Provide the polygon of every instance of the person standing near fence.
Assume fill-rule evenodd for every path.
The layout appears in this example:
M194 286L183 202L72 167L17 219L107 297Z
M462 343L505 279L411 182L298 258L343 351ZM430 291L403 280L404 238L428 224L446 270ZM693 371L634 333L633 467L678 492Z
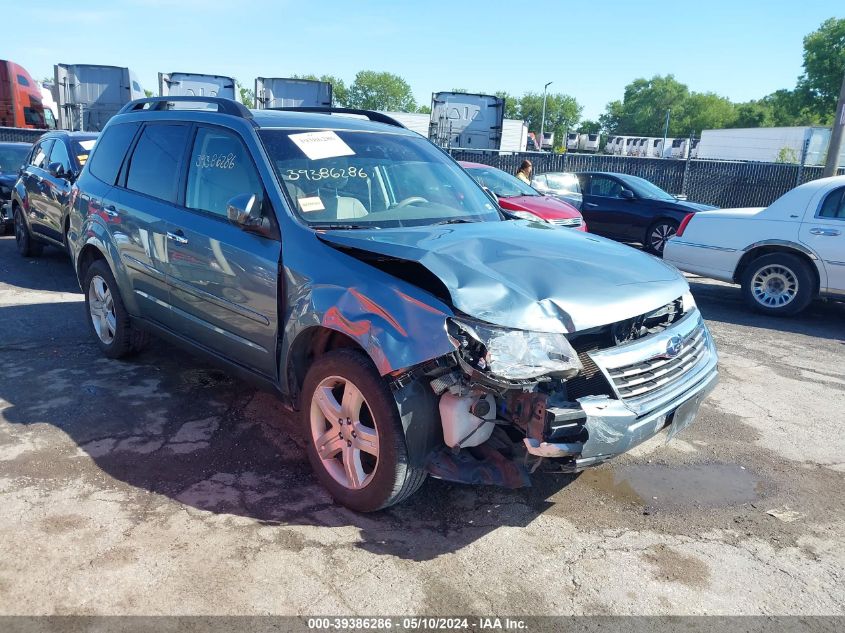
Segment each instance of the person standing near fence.
M521 164L519 169L516 174L516 177L525 182L526 184L530 184L533 171L533 166L530 160L525 159Z

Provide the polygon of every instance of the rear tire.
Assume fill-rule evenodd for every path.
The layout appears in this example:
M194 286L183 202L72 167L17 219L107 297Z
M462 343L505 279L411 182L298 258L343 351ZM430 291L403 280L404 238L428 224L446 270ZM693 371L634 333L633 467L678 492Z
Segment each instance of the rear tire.
M743 269L741 280L743 296L747 305L757 312L773 316L793 316L806 309L812 300L815 293L815 280L809 266L800 257L787 253L773 253L756 258Z
M146 331L135 327L122 301L117 283L107 263L103 259L93 261L86 272L83 287L85 291L85 304L89 325L102 352L108 358L116 359L124 357L141 350L148 343L148 335Z
M307 439L308 458L317 477L337 502L353 510L364 512L375 511L405 500L421 486L426 477L425 471L409 465L407 448L397 406L391 391L370 360L360 350L338 349L319 357L308 370L301 394L301 423Z
M37 257L42 254L44 245L34 239L31 235L20 208L16 206L14 210L14 228L16 243L19 254L23 257Z
M667 241L676 234L679 224L673 220L664 219L656 222L649 227L644 244L646 251L661 258Z

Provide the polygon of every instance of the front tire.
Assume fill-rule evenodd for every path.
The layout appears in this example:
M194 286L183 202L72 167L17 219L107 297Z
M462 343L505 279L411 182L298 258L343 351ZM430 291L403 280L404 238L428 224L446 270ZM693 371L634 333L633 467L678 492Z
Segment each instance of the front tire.
M349 349L339 349L319 357L308 370L301 394L301 423L306 435L308 458L317 477L337 502L351 509L362 512L375 511L403 501L417 490L427 477L425 471L409 466L407 446L396 403L387 385L370 360L361 352Z
M749 307L761 313L773 316L792 316L804 310L812 300L815 288L815 282L809 266L799 257L786 253L772 253L757 258L748 264L743 271L741 282L744 299Z
M661 257L665 248L665 246L669 239L674 236L677 232L679 224L672 220L659 220L649 227L644 244L647 251L652 254Z
M43 251L43 244L33 239L31 235L20 208L16 206L14 212L14 228L16 243L19 254L23 257L37 257L41 255Z
M142 349L147 344L148 336L145 331L134 326L121 298L118 286L108 265L104 260L95 260L86 271L84 286L86 310L90 327L103 354L109 358L116 359L124 357Z

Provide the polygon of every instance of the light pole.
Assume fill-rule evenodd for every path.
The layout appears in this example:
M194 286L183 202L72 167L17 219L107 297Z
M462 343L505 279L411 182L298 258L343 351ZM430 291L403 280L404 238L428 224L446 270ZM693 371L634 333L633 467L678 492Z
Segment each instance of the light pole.
M543 98L542 115L541 120L540 141L540 145L539 149L542 150L543 149L544 135L544 128L546 107L547 89L553 82L547 82L544 87Z

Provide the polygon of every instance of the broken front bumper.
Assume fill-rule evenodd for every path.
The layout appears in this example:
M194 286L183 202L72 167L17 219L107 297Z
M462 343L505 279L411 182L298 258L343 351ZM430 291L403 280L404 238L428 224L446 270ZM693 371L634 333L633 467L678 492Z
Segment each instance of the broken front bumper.
M577 400L585 414L586 441L559 444L526 439L526 450L537 456L556 458L574 458L565 469L578 470L601 463L634 447L652 437L668 426L669 438L692 422L702 401L718 383L717 353L710 334L697 310L693 310L676 324L658 335L591 354L593 360L605 376L617 397L587 396Z

